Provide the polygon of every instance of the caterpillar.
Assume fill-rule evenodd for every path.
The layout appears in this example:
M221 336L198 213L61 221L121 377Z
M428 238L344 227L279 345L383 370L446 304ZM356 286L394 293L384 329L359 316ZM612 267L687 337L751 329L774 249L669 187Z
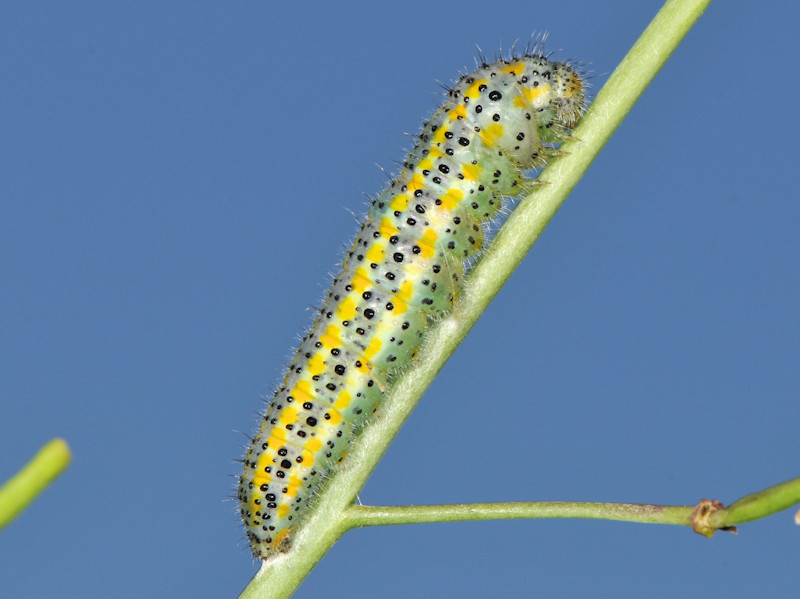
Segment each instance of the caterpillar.
M238 489L241 514L254 555L264 560L289 549L293 535L310 511L309 503L327 476L346 456L349 444L375 412L398 372L413 360L432 321L453 311L467 264L483 246L486 225L499 214L504 196L517 197L526 185L521 171L542 166L556 151L554 146L564 140L585 108L585 85L580 74L568 63L553 62L536 50L481 66L475 72L462 76L447 94L446 101L424 125L398 176L376 197L311 329L306 333L246 455Z

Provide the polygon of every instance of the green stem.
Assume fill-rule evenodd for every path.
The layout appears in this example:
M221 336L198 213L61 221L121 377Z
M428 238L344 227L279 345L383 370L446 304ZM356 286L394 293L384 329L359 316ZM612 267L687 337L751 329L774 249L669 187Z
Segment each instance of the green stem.
M738 500L726 508L718 511L711 517L710 522L713 527L719 529L733 526L761 518L788 508L800 502L800 477L746 496Z
M325 489L316 496L314 511L294 537L291 551L266 562L242 594L242 598L268 597L277 598L290 596L317 562L346 530L343 514L350 505L392 440L431 382L527 252L632 106L707 6L711 0L668 0L599 93L573 135L578 140L562 145L564 155L545 169L539 177L550 185L542 185L519 203L484 254L465 280L462 299L452 314L432 328L418 357L384 399L380 416L352 444L348 458Z
M62 439L57 438L50 441L40 449L34 458L0 488L0 530L9 523L32 502L47 486L67 468L71 459L71 454L66 442Z
M721 529L733 529L736 525L765 517L786 509L800 502L800 477L746 496L726 508L716 501L703 500L696 505L670 506L647 504L581 502L522 502L382 507L353 505L344 513L346 529L368 526L507 519L553 519L557 518L613 520L638 523L682 525L692 527L699 533L708 536Z
M351 506L345 514L348 528L383 525L510 519L553 519L560 518L583 519L597 519L644 523L690 525L694 506L667 506L644 504L576 502L509 502L505 503L466 504L380 507L370 506Z

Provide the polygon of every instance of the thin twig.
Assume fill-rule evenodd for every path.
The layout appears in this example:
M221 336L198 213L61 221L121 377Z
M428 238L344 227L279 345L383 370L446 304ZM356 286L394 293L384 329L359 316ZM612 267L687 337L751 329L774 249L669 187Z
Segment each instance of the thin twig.
M0 488L0 530L9 523L21 512L56 478L67 468L71 459L70 451L66 443L63 439L56 438L45 444L29 462Z
M765 517L784 510L800 502L800 477L741 498L726 508L717 500L711 501L704 499L695 505L672 506L649 504L581 502L517 502L380 507L374 506L352 505L345 513L345 527L349 529L368 526L507 519L599 519L640 523L681 525L691 527L700 534L709 537L717 530L735 530L736 525Z

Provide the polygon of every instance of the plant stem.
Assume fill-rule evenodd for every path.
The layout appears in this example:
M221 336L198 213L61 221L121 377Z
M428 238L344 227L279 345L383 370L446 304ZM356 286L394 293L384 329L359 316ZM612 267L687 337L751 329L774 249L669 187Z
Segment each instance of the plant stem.
M796 478L755 493L745 496L724 509L717 511L711 519L711 525L718 529L733 526L755 520L786 509L795 504L800 503L800 478Z
M765 517L786 509L800 502L800 477L743 497L726 508L717 501L701 500L697 505L671 506L647 504L579 502L522 502L382 507L353 505L344 513L347 529L367 526L505 519L553 519L557 518L614 520L639 523L680 525L692 527L700 534L711 536L715 530L733 529L736 525ZM704 507L709 513L700 513Z
M563 145L564 154L541 172L540 178L550 184L540 186L517 206L479 261L466 277L461 300L452 314L433 327L416 360L385 396L380 415L352 444L348 458L333 476L329 485L315 497L315 509L294 537L291 551L266 562L242 594L242 598L269 597L274 598L289 597L308 573L346 529L343 514L350 505L406 419L436 375L522 259L632 106L707 6L711 0L668 0L599 93L573 134L576 140Z
M57 438L46 443L29 462L0 488L0 530L9 523L32 502L47 486L67 468L71 459L69 447L63 439Z
M691 525L691 517L695 506L666 506L646 504L617 503L567 502L521 502L382 507L370 506L350 506L345 515L349 528L383 525L511 519L555 519L559 518L582 519L597 519L644 523Z

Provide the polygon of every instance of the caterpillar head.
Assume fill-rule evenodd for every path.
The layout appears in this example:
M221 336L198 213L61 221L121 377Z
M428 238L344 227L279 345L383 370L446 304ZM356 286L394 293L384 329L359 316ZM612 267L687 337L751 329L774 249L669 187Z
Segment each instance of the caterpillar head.
M586 100L585 87L581 75L571 65L564 63L556 63L553 72L553 88L555 95L553 102L558 120L568 129L573 128L584 111Z

